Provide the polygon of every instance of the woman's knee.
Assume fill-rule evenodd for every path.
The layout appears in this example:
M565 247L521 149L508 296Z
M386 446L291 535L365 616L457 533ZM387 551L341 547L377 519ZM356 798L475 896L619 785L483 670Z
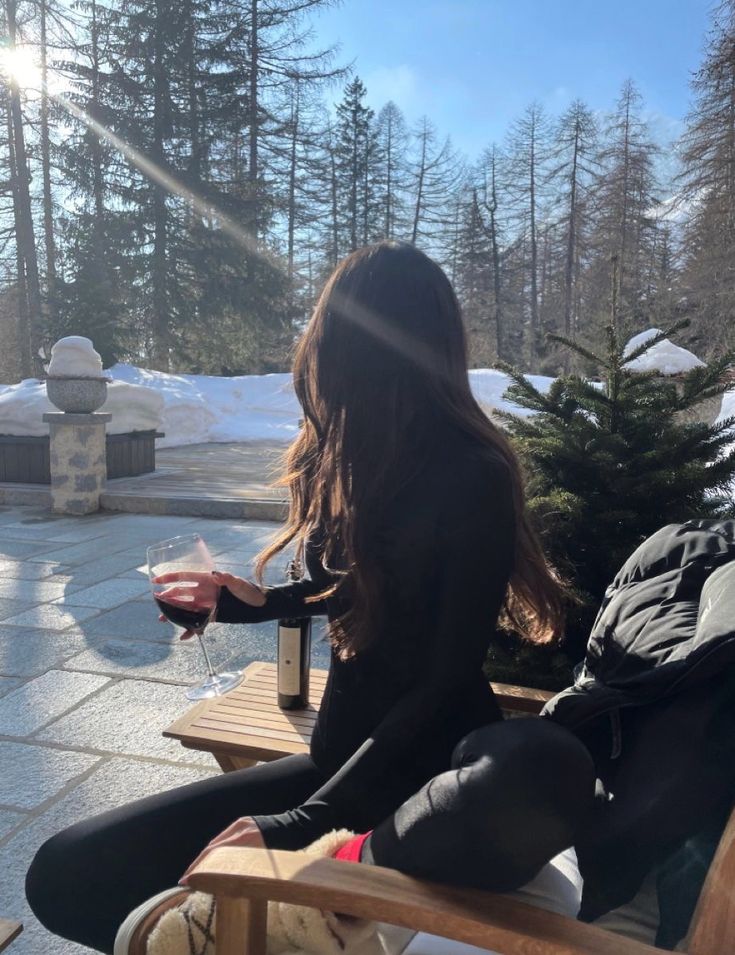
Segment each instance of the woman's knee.
M479 728L462 739L455 749L452 764L454 768L467 771L460 774L461 786L467 796L474 796L486 805L500 801L504 805L555 807L562 815L575 819L586 814L593 804L595 776L593 760L586 748L572 733L544 717L509 720Z
M26 875L26 896L31 909L42 924L54 932L57 916L64 906L61 901L65 880L65 862L68 858L66 851L66 842L63 832L55 835L48 840L38 849Z

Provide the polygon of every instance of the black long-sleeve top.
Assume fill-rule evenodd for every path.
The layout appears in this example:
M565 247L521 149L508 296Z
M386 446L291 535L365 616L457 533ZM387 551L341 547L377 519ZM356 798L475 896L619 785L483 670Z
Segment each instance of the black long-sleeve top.
M502 717L482 668L506 591L514 557L515 522L509 468L496 452L467 436L455 434L441 442L440 453L390 502L375 529L383 589L381 622L371 645L345 662L333 653L326 688L311 745L311 757L329 781L305 803L284 814L255 817L269 848L301 848L331 828L348 827L362 832L376 825L433 776L449 768L453 747L471 730ZM322 549L316 535L307 546L305 560L310 579L267 589L264 607L250 607L224 589L218 605L217 620L228 622L257 622L276 618L326 614L332 620L344 613L346 599L338 594L310 604L304 600L328 588L334 580L321 564Z

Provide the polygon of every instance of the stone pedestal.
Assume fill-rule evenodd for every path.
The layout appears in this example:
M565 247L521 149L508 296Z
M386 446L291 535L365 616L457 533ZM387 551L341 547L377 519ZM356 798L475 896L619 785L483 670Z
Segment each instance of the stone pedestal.
M76 414L71 413L54 412L44 414L42 419L50 425L50 461L52 508L54 512L75 515L84 515L98 510L100 495L104 489L106 480L106 423L111 420L111 414L105 413Z

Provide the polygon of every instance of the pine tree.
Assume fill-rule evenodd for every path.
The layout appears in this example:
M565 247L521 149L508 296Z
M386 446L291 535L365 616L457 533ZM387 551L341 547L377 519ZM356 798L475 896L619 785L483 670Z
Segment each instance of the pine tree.
M448 137L439 143L437 130L427 117L422 117L414 131L415 151L409 167L409 188L411 208L411 218L409 240L428 250L433 250L435 246L441 247L447 228L451 231L454 220L453 200L464 173L463 163L454 150Z
M513 125L509 133L504 174L505 184L515 220L515 230L520 239L515 248L524 253L522 265L524 312L522 320L528 331L527 346L531 369L536 367L542 347L539 308L539 226L545 199L544 186L549 150L550 129L546 114L538 103L532 103Z
M575 337L579 329L580 309L579 279L586 250L582 248L588 233L590 213L590 188L597 172L598 128L594 114L581 100L575 100L560 118L556 127L551 155L552 166L548 177L560 186L555 204L563 230L563 319L561 329L566 337Z
M616 293L625 324L624 333L630 335L647 327L653 303L646 299L647 275L656 233L656 220L653 212L658 201L655 162L658 150L652 139L648 124L643 117L641 95L634 83L629 79L623 85L618 102L605 127L603 145L599 158L600 167L594 191L594 231L591 237L594 259L588 271L586 295L589 301L598 303L597 316L591 316L587 334L594 336L595 328L600 329L607 320L613 260L617 261L617 284Z
M376 122L376 210L381 224L379 238L392 239L405 237L407 226L407 157L409 134L403 114L393 101L389 101L379 112Z
M598 368L603 386L572 374L557 379L545 395L515 369L507 369L513 381L506 397L534 415L524 418L508 413L501 414L527 468L529 509L551 560L569 579L583 602L583 611L571 629L578 641L584 640L586 626L620 565L641 541L665 524L695 518L735 516L731 493L735 475L735 447L731 444L734 419L716 424L693 421L688 412L703 400L724 393L723 373L735 356L731 353L682 375L678 383L662 380L654 373L632 372L625 366L686 325L681 321L625 355L612 324L607 329L607 349L601 355L561 336L558 341Z
M497 329L494 323L494 305L491 243L483 219L477 187L473 187L465 200L459 203L459 212L456 261L452 280L461 304L468 337L470 363L474 367L491 367L497 357Z
M366 89L359 77L355 77L346 87L342 101L337 105L337 139L335 145L335 156L338 196L343 218L342 229L344 236L342 243L346 251L353 251L371 240L376 225L375 216L377 209L373 174L376 155L376 135L374 125L374 111L365 104Z
M689 214L685 237L685 287L697 336L708 355L715 348L735 344L733 317L735 313L735 0L725 0L716 11L704 63L694 77L692 85L695 100L681 144L682 171L679 181L679 203Z

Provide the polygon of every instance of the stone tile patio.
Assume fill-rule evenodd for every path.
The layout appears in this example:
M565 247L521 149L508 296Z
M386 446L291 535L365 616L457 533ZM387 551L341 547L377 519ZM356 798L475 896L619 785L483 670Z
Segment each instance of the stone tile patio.
M56 518L42 509L0 507L0 868L0 915L22 919L26 930L12 948L13 955L75 955L89 950L50 936L34 920L25 903L23 885L26 870L38 846L53 833L75 821L139 797L193 781L218 771L213 760L161 737L161 731L191 704L184 697L184 687L204 676L204 661L196 641L180 642L172 625L158 623L148 587L144 563L147 544L196 530L202 534L223 570L244 572L275 526L262 522L239 523L201 518L103 514L82 518ZM214 625L206 637L214 665L221 669L245 666L254 659L275 659L275 623L250 626ZM315 642L313 664L325 667L328 655L324 643ZM282 573L282 567L273 569L274 580Z

